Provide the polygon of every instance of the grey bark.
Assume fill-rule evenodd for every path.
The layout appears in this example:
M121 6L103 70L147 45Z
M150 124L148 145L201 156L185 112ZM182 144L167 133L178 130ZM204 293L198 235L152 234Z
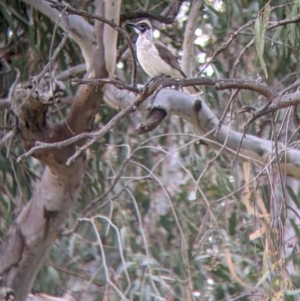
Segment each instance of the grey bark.
M75 152L76 146L82 145L84 141L80 142L62 149L37 153L36 157L46 164L45 170L41 179L34 190L33 195L16 220L0 247L0 274L2 278L2 285L13 289L16 301L21 301L25 300L32 287L37 273L54 241L58 238L61 231L78 198L81 187L85 164L85 155L80 156L70 168L65 165L66 160ZM74 135L90 130L99 104L102 100L101 89L82 85L78 90L70 111L65 120L59 124L53 124L45 119L47 107L40 102L39 95L34 89L30 91L22 86L18 86L19 98L14 104L14 109L19 118L18 135L27 149L35 145L35 141L48 142L55 142L64 140ZM86 77L90 78L101 77L108 77L114 73L116 51L117 33L101 22L95 21L94 28L79 16L69 16L70 36L78 43L84 56L88 70ZM121 1L95 0L96 14L112 19L118 24ZM49 7L49 2L40 0L23 0L30 5L47 15L55 22L59 19L59 12ZM96 37L94 45L91 43L94 32ZM60 26L63 28L67 25L61 20ZM110 43L105 43L105 38L110 38Z

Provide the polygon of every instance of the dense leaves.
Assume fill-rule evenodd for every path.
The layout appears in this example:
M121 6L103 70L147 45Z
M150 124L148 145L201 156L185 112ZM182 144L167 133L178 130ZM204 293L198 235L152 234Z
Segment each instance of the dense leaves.
M135 126L146 117L138 113L126 118L107 135L91 147L80 199L60 238L53 247L35 282L34 289L54 295L61 295L66 291L83 300L87 298L98 300L106 296L111 300L120 300L122 295L131 300L262 300L290 298L299 295L299 280L294 269L299 268L299 194L298 183L287 186L285 175L268 166L264 169L253 162L237 160L234 154L209 149L201 142L190 125L176 117L171 117L156 130L142 136L136 135ZM251 79L265 81L278 91L294 83L298 79L299 27L297 22L271 28L272 24L280 20L293 18L299 14L299 2L265 1L220 1L206 0L199 17L198 36L194 45L195 59L195 73L223 78ZM63 37L63 32L52 23L48 17L32 9L19 0L9 1L0 2L1 72L0 76L1 98L10 97L10 88L17 77L14 68L20 69L20 81L39 73ZM18 164L15 160L24 150L16 138L5 143L0 153L0 238L3 239L29 197L43 171L43 166L33 158ZM298 142L297 127L290 108L273 116L262 117L249 127L248 133L267 139ZM154 27L160 31L160 40L179 52L183 43L185 26L193 1L179 1L180 10L173 23L154 21ZM234 99L230 111L225 112L224 119L233 129L240 130L250 114L233 115L242 106L260 107L266 101L253 92L240 91ZM122 5L122 27L133 12L148 12L159 16L173 1L124 1ZM84 61L76 43L69 40L60 53L53 70L57 74ZM203 87L205 99L219 118L232 97L231 91L216 92L213 87ZM129 83L131 74L131 65L125 40L119 36L117 76ZM95 121L95 128L103 127L117 112L104 103L99 109ZM14 126L14 116L6 109L0 111L0 133L3 138ZM50 109L48 117L55 123L66 115L69 106L57 105ZM73 7L93 12L93 3L86 1L69 1ZM229 45L215 54L242 26L246 26ZM73 96L77 88L66 80L66 95ZM138 69L138 82L143 83L147 78L143 71Z

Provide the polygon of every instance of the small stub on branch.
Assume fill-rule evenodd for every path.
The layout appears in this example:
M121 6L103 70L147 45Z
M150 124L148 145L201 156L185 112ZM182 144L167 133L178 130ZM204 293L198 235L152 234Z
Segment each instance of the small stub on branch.
M150 117L135 130L139 133L137 134L143 134L152 130L156 128L162 121L166 116L167 115L165 110L158 108L154 108L150 113Z

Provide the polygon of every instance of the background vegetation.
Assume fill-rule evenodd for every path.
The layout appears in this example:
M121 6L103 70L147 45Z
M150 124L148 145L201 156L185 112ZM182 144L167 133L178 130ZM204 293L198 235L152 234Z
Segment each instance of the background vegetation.
M296 300L300 295L299 270L299 206L299 182L269 163L263 166L252 160L238 159L234 154L209 148L199 140L199 136L190 124L176 116L169 116L157 129L139 136L134 129L146 118L146 112L138 112L127 116L101 139L90 147L80 197L60 236L52 247L34 282L33 290L59 296L69 293L77 300L122 300L171 300ZM292 19L300 15L300 1L204 0L197 21L194 49L194 74L225 79L233 78L265 82L278 91L296 91L299 85L299 21L272 28L272 22ZM20 71L19 83L41 71L64 36L64 31L58 27L45 15L19 0L1 0L0 5L0 42L1 50L0 98L0 131L2 139L13 128L14 116L6 105L16 76L15 67ZM43 173L44 164L32 157L17 164L17 159L25 150L19 139L15 138L10 142L1 143L0 156L0 238L4 240L9 230L29 199ZM267 101L253 91L240 90L237 94L234 90L217 91L213 86L203 86L203 97L216 116L233 129L241 132L252 112L237 114L243 108L259 108ZM269 156L276 156L275 147L280 142L291 148L299 149L299 113L296 105L261 117L249 125L247 133L273 142L274 152ZM194 3L190 1L175 1L179 8L172 23L153 20L154 28L160 32L160 39L181 57L185 26ZM133 41L137 37L125 25L131 18L129 13L146 11L158 16L169 7L171 1L134 1L124 0L121 7L121 26L128 31ZM70 68L84 63L80 48L69 38L52 66L56 75ZM46 117L54 123L61 121L70 109L70 97L74 96L78 87L65 78L65 95L60 101L52 103ZM118 54L116 76L125 82L130 83L132 63L126 42L120 34L118 41ZM103 127L118 111L103 102L98 108L94 124L95 130ZM72 7L93 12L93 1L68 1ZM137 80L144 84L148 78L138 66ZM237 35L226 48L221 48L238 31ZM81 67L81 72L70 76L80 76L86 71ZM86 19L93 25L94 19Z

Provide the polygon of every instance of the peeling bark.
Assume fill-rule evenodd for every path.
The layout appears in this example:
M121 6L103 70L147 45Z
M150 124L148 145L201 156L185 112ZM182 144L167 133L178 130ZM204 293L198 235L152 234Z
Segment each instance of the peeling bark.
M25 300L33 285L37 274L51 246L58 237L75 205L79 195L83 179L85 163L85 154L81 155L71 167L66 166L66 161L84 141L59 149L36 152L35 157L47 164L44 173L34 192L32 197L16 220L0 247L0 274L2 278L2 285L13 288L15 295L15 300L20 301ZM92 129L93 120L103 96L101 88L82 85L75 96L70 112L64 121L58 124L52 124L46 117L49 104L45 99L54 97L52 88L41 89L43 79L39 82L25 86L19 86L14 96L13 109L18 120L17 133L26 149L30 149L37 142L58 142L69 138ZM102 22L96 21L94 29L81 18L77 16L69 16L71 36L80 46L86 61L86 65L89 66L86 78L107 77L114 73L114 69L116 53L117 33L108 29ZM118 22L121 1L114 1L96 0L95 5L97 14L113 19ZM39 1L23 0L28 4L48 15L52 20L57 21L59 12L50 8L46 1ZM96 38L94 45L91 44L91 37L94 31ZM81 29L80 24L86 25ZM63 22L59 25L65 27ZM108 43L104 38L109 39Z
M16 300L24 300L29 292L34 282L36 275L44 260L51 246L63 228L66 220L68 216L71 212L75 204L79 194L83 176L84 168L83 160L81 158L71 167L67 169L63 166L60 168L53 168L53 173L47 166L44 172L42 179L38 184L33 196L29 202L25 207L0 247L0 269L2 277L2 282L13 289ZM50 217L50 212L56 212ZM45 211L49 213L45 217Z

